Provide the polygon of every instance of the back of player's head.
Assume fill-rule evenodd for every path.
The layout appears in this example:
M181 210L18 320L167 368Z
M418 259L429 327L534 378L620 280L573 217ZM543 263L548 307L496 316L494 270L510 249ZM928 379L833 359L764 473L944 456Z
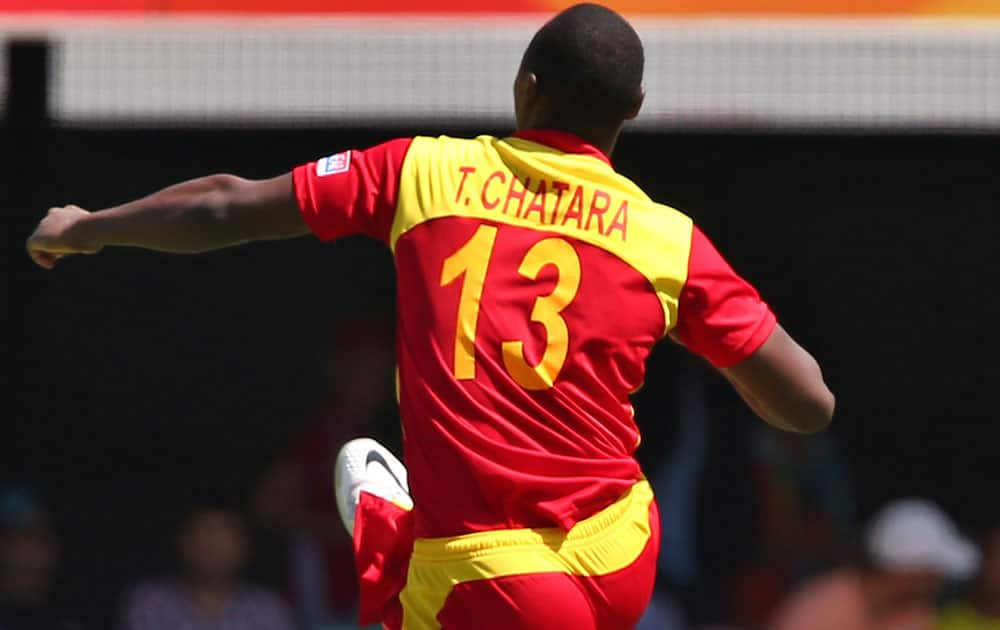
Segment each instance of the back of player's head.
M534 73L538 81L538 89L556 109L590 124L618 124L633 115L642 99L642 81L644 58L641 40L630 24L618 13L597 4L584 3L575 5L561 12L549 21L535 34L523 57L521 71Z

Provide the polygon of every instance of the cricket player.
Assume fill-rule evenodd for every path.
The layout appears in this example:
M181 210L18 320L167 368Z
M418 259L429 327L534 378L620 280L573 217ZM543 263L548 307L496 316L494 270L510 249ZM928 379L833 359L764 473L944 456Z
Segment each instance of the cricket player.
M403 463L370 439L351 442L340 451L336 487L346 525L353 533L361 590L361 622L382 622L388 629L619 630L635 626L652 594L659 543L655 497L633 454L640 440L629 396L644 383L645 363L653 347L667 336L717 367L764 422L802 434L822 430L833 418L834 400L813 357L787 334L758 292L735 271L687 215L650 199L637 185L614 170L610 159L623 124L640 113L644 51L637 33L623 17L600 5L580 3L557 14L534 34L513 82L517 131L510 136L400 138L371 148L338 152L260 182L222 173L180 183L124 205L91 212L76 206L51 208L26 243L30 256L45 269L71 254L94 254L111 245L193 254L254 241L314 235L325 242L360 233L385 243L393 252L398 281L398 393L404 439Z

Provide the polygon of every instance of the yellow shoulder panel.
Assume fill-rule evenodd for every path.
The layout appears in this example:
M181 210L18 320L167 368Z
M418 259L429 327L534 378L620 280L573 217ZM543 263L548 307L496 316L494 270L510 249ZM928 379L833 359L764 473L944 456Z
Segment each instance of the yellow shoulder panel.
M565 153L524 139L483 136L473 139L442 138L415 137L408 151L401 174L398 204L390 236L390 246L394 251L397 240L409 230L425 222L444 217L468 217L544 231L583 241L612 253L645 276L655 290L665 311L666 331L676 325L679 294L687 278L692 222L689 217L667 206L655 203L629 179L616 173L610 165L590 155Z

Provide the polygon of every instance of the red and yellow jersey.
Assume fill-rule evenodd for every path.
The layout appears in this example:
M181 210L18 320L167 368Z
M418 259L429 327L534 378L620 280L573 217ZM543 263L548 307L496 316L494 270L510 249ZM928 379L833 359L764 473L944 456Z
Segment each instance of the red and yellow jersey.
M346 151L294 169L296 193L305 222L324 241L360 232L385 242L394 253L397 276L399 399L417 537L440 537L494 529L558 526L566 530L620 498L643 475L633 455L640 439L629 396L643 385L646 360L653 346L672 330L685 346L722 368L750 356L771 334L776 319L754 289L732 270L687 215L652 201L630 180L615 172L605 154L576 137L557 131L532 131L501 139L489 136L467 139L421 137L397 140L363 151Z

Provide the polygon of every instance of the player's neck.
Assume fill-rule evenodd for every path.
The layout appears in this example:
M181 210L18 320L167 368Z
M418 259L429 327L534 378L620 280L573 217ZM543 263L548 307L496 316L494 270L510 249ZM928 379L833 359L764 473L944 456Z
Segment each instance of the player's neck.
M587 126L575 125L565 121L561 121L544 118L527 126L524 130L535 130L539 131L550 130L561 131L575 135L603 152L606 156L610 157L614 151L621 129L621 125L614 129L600 129Z

